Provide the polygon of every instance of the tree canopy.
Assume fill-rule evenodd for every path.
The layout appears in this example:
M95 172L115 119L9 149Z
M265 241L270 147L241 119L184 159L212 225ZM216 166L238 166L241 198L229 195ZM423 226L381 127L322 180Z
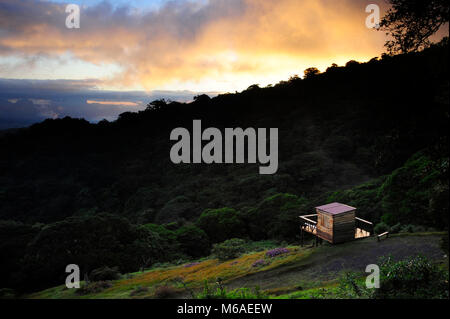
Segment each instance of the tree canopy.
M449 21L449 2L445 0L432 0L428 1L418 0L389 0L391 7L383 18L380 24L380 30L386 31L392 38L392 40L388 40L385 45L390 54L414 52L424 49L430 45L430 37L436 33L443 25Z

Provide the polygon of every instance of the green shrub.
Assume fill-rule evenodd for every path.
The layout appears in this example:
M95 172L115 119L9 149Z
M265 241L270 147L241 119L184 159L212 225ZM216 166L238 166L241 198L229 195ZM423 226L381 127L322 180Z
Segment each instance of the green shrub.
M191 219L195 215L196 209L196 205L188 197L184 196L178 196L168 201L161 209L156 215L155 222L159 224L167 223L176 221L178 219L182 218L187 219Z
M195 296L195 298L200 299L264 299L268 297L261 291L259 287L255 287L254 289L244 288L239 288L229 291L224 288L220 279L220 277L216 283L217 287L213 288L209 287L208 281L205 281L204 287L203 291Z
M175 260L181 258L186 258L186 255L180 252L180 246L177 240L177 236L174 230L170 229L174 224L164 225L150 224L143 225L144 228L153 233L158 235L162 249L164 252L164 258L155 258L161 262L166 262Z
M173 287L165 285L164 285L156 288L154 294L155 298L160 299L172 299L176 298L179 293L179 291Z
M285 242L281 242L274 240L263 240L261 241L246 241L245 246L245 253L256 252L258 252L273 249L282 246L286 246L289 244Z
M151 231L158 234L161 238L169 242L175 242L176 240L176 235L174 231L170 230L165 226L167 225L161 225L149 223L150 224L146 224L142 227L144 227L150 231Z
M400 232L407 233L415 233L420 232L433 231L433 228L431 228L420 225L407 224L402 226Z
M433 264L426 257L416 256L399 261L395 261L390 257L385 257L381 258L379 263L380 269L380 288L368 289L365 284L365 277L354 273L345 273L340 279L338 289L338 296L341 298L362 298L385 299L449 299L448 275L448 270L441 270L437 265Z
M124 213L127 215L137 214L139 219L142 223L146 223L151 222L155 219L156 211L149 207L152 207L157 199L161 196L157 187L153 186L154 187L144 187L140 188L132 195L127 200L124 205Z
M421 224L442 229L448 226L448 209L449 205L448 194L448 176L446 177L445 172L439 164L443 160L436 160L425 154L425 152L419 152L414 155L401 167L392 172L381 186L378 193L380 198L381 206L381 210L384 212L382 220L389 225L393 225L399 222L403 224L411 223L414 224Z
M213 247L212 253L221 261L237 258L243 253L245 252L245 246L246 242L244 240L234 238L236 239L231 239L219 244L215 244Z
M391 227L390 228L390 232L394 234L397 233L401 232L402 226L400 223L398 223L396 224Z
M107 266L95 269L91 272L88 279L94 282L97 281L102 281L115 280L119 279L121 275L119 271L118 272L118 267L113 267L111 268Z
M199 228L194 225L186 225L181 227L175 231L176 239L180 246L181 251L187 255L196 258L205 256L209 255L210 251L210 242L205 232Z
M339 279L339 283L337 291L337 295L341 298L349 299L362 298L367 298L371 295L371 291L367 289L363 283L360 275L354 272L345 272Z
M95 216L73 217L44 226L29 245L23 259L21 272L27 281L27 285L37 290L47 288L52 285L57 285L64 281L65 274L59 270L64 269L68 263L83 265L82 269L93 270L105 266L118 266L121 272L125 273L137 271L142 265L142 258L153 257L152 262L163 261L155 259L165 259L161 245L161 241L158 235L140 226L133 225L126 219L119 216L100 214Z
M111 283L107 281L96 281L98 282L93 282L82 286L78 289L76 291L77 294L82 295L93 294L101 292L106 289L113 287Z
M395 261L389 257L383 259L380 266L380 289L374 289L374 298L418 298L422 299L437 298L449 298L448 275L448 271L444 271L430 261L426 258L421 256L416 256L400 261Z
M1 288L0 291L0 299L12 299L16 298L16 292L12 289L5 288Z
M204 230L212 242L215 243L222 242L228 239L244 236L246 232L245 225L239 213L234 209L225 207L220 209L210 209L203 212L197 221L197 225Z
M289 242L294 242L299 235L298 220L299 212L309 211L309 209L307 200L291 194L286 194L280 193L265 199L255 208L251 209L244 215L249 228L251 239L256 240L270 239L285 240Z
M374 232L377 234L381 234L387 231L389 231L389 226L383 222L379 223L374 227Z
M330 193L325 202L338 202L345 203L351 206L358 207L357 216L372 221L377 221L380 217L379 199L378 192L379 188L385 180L384 176L379 178L375 179L347 190L341 190Z
M148 293L149 290L148 287L146 287L138 286L130 292L130 297L133 297L142 295Z
M404 233L413 233L414 231L414 226L410 224L406 224L408 225L403 225L401 229L401 232Z
M384 213L381 217L381 222L382 222L388 225L392 225L396 223L397 221L397 220L392 213L388 212L389 213Z
M358 208L358 216L375 222L380 221L390 226L413 224L420 224L426 227L433 227L437 229L448 229L449 194L448 177L448 158L436 159L423 152L418 152L412 156L400 167L389 174L352 188L348 190L341 190L331 193L327 198L327 202L342 202ZM395 227L393 231L402 230Z
M430 227L431 228L426 227L422 225L415 225L414 229L413 227L414 231L412 231L416 233L419 232L425 232L429 230L430 229L434 229Z

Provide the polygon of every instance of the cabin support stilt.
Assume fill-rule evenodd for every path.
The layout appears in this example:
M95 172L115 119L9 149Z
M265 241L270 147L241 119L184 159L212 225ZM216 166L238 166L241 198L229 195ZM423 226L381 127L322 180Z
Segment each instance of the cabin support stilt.
M303 247L304 243L304 236L303 225L301 228L301 247Z

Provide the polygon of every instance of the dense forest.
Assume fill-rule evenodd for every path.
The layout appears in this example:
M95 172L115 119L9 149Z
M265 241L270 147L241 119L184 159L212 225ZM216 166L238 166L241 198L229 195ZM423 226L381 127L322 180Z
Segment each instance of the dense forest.
M307 70L304 79L296 76L272 86L262 88L255 84L243 92L223 94L213 98L203 95L186 104L162 100L150 102L146 110L136 113L122 113L115 122L102 121L94 125L82 119L65 118L45 121L27 128L0 133L0 270L2 274L0 286L26 292L63 283L65 265L77 262L85 274L101 266L118 267L121 272L135 271L157 262L196 258L208 255L213 244L232 238L256 240L271 239L289 242L298 242L298 215L312 212L315 206L333 201L340 201L358 208L357 214L383 227L400 228L448 229L449 183L448 123L449 119L448 38L420 52L383 56L364 63L350 61L344 66L332 65L323 74L312 68ZM177 127L191 128L194 119L201 119L203 127L279 128L279 169L275 175L258 175L258 164L173 164L168 156L173 143L169 139L170 132Z

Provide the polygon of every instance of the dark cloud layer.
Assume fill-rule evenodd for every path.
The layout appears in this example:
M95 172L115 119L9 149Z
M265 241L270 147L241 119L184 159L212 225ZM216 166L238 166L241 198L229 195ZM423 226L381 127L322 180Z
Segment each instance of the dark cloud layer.
M0 79L0 129L26 126L43 120L47 118L60 118L66 116L85 119L95 122L103 119L114 120L121 113L128 111L136 111L144 109L150 101L162 98L183 102L189 101L199 93L187 91L154 91L150 93L137 92L104 91L95 89L96 81L89 80L85 81L15 80Z

